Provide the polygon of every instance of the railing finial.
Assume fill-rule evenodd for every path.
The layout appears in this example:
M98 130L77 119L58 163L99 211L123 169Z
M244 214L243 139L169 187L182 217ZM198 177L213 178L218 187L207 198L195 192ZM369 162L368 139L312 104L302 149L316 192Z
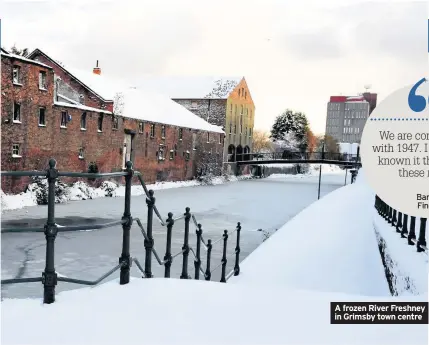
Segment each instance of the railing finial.
M49 165L50 169L54 169L56 167L56 163L57 163L55 159L51 158L49 161Z

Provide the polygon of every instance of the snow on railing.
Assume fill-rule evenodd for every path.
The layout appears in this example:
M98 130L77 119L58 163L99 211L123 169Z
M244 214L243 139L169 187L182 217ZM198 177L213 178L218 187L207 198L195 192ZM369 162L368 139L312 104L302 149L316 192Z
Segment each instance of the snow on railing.
M414 216L409 217L409 215L403 213L398 211L387 204L381 198L376 195L375 198L375 208L380 216L386 220L390 224L395 228L397 233L401 235L401 237L407 240L408 245L416 246L416 252L423 252L428 253L426 237L427 218L420 218L419 233L418 237L416 237L416 217Z
M214 241L208 238L207 243L203 237L202 225L196 221L195 215L191 214L188 206L185 210L185 214L174 219L172 212L168 213L168 218L164 222L155 204L154 191L147 189L141 173L132 169L132 162L127 161L125 171L113 173L91 173L61 172L56 169L56 160L50 159L48 171L9 171L1 172L0 176L13 176L18 177L31 176L46 177L48 181L48 213L46 225L42 228L24 228L2 229L1 233L20 232L44 232L46 239L46 254L45 267L41 277L27 278L18 278L1 280L1 284L15 284L41 281L44 288L44 303L53 303L55 299L55 288L58 281L86 285L96 285L120 269L120 285L128 284L130 279L130 269L133 261L145 279L153 277L152 270L152 254L160 265L165 267L164 277L169 278L171 266L173 259L182 254L182 266L181 279L190 279L188 272L188 262L189 252L194 256L195 273L194 278L199 279L201 272L206 280L210 280L213 272L220 267L222 267L220 282L225 282L233 275L238 275L240 271L239 263L240 255L240 237L241 227L240 222L230 234L226 229L221 237ZM121 220L100 224L68 226L61 226L55 222L55 186L57 179L61 176L65 177L98 178L125 177L125 204L123 216ZM57 274L55 268L55 240L58 232L88 230L112 227L122 225L123 230L122 251L118 264L95 281L84 280L66 277ZM142 221L138 218L133 219L131 215L131 185L133 176L137 176L146 194L147 214L146 231L143 226ZM130 256L130 230L135 220L144 238L145 255L144 268L137 259ZM154 246L154 240L152 235L154 214L163 226L167 228L166 252L162 261ZM172 230L175 222L183 218L185 222L184 241L181 251L175 254L171 253ZM213 269L210 268L212 246L223 240L223 250L221 263ZM191 218L196 228L197 243L195 250L189 243L189 232ZM227 245L228 237L237 232L235 251L227 255ZM226 267L229 257L235 255L235 263L234 268L227 276ZM205 272L202 268L201 252L201 246L207 251Z

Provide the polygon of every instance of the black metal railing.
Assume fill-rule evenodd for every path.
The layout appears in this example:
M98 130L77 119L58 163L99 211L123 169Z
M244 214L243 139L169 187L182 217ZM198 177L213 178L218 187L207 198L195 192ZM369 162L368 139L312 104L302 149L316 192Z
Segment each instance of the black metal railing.
M297 152L287 151L279 152L257 153L251 153L239 155L236 155L235 160L236 162L241 163L252 161L278 161L280 160L296 162L303 161L303 163L310 163L313 161L317 163L325 162L334 164L337 162L355 164L360 164L361 162L360 155L358 150L357 154L349 154L332 152L328 152L321 150L323 151L309 152Z
M405 214L393 208L386 203L379 197L376 194L375 199L375 207L379 215L386 220L388 224L395 228L396 232L402 236L400 237L407 240L408 245L414 246L415 244L417 252L427 252L428 250L426 240L426 236L427 218L420 218L419 227L419 233L417 238L416 233L416 217Z
M1 176L13 176L17 177L30 176L46 177L48 181L48 212L46 225L42 228L31 227L25 228L1 229L1 233L44 232L46 239L46 254L45 267L41 277L17 278L1 280L1 284L12 284L36 282L42 282L44 291L43 303L50 303L55 302L55 288L58 282L64 282L85 285L96 285L120 269L120 285L128 284L130 280L130 268L134 262L144 278L152 278L152 256L154 256L158 264L164 267L164 277L169 278L171 274L171 266L174 259L182 254L182 266L181 279L191 279L188 270L189 253L193 254L195 271L194 279L200 279L200 272L206 280L211 280L212 273L221 267L221 275L220 282L225 282L233 275L237 276L240 272L240 240L241 226L239 222L233 231L224 230L223 235L213 242L210 238L206 242L203 237L203 229L201 224L197 222L195 215L190 213L190 208L186 207L185 212L181 217L173 218L172 212L168 213L168 218L164 222L155 204L154 190L148 190L141 173L132 169L132 162L127 162L125 171L113 173L91 173L61 172L56 169L56 160L50 159L48 171L5 171L0 173ZM59 177L98 178L125 177L125 201L123 217L119 220L103 224L67 226L61 226L55 222L55 184ZM93 281L58 276L55 269L55 242L58 232L109 228L118 225L122 225L122 249L118 264L99 278ZM146 230L141 220L131 216L131 192L132 180L136 175L142 186L146 196L147 212ZM144 268L137 258L130 257L130 231L135 220L144 238L145 255ZM163 261L155 248L152 234L154 214L162 226L166 228L166 249ZM171 254L172 232L175 222L180 219L185 219L183 248L177 253ZM223 242L221 263L211 270L211 255L213 245ZM191 219L196 228L196 250L189 244L189 236ZM236 249L231 253L227 255L227 246L228 238L236 231ZM230 273L226 274L227 259L232 256L236 256L234 266ZM206 269L202 269L201 248L207 251L206 260Z

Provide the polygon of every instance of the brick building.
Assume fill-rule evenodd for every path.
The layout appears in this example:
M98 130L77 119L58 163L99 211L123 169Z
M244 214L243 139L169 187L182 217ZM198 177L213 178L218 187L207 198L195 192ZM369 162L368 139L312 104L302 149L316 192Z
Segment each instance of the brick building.
M104 77L98 65L94 70L75 73L59 64L45 53L37 49L26 58L14 55L2 50L1 55L2 102L1 106L2 128L2 170L45 170L49 158L55 157L59 170L87 172L90 164L95 164L100 172L112 172L122 170L126 160L133 160L135 169L142 172L147 182L184 180L194 178L202 168L209 166L216 174L221 172L224 134L221 128L210 124L166 97L121 85ZM2 178L2 189L6 192L19 192L24 190L30 180Z
M148 88L157 87L158 91L163 93L168 96L176 102L195 114L214 125L220 126L225 129L224 156L224 161L230 161L243 160L247 158L246 153L252 152L253 131L255 112L255 106L246 81L244 77L240 78L217 78L188 77L184 78L168 78L164 80L160 78L153 80L149 79L140 83Z

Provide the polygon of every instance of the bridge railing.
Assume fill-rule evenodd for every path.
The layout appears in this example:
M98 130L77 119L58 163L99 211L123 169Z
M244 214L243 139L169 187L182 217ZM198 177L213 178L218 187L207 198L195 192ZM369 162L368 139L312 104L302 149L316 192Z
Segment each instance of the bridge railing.
M46 240L46 252L45 267L41 277L2 279L1 284L12 284L36 282L43 282L43 302L49 304L55 302L55 288L58 282L64 282L85 285L96 285L119 270L121 286L130 282L130 268L134 262L144 278L152 278L152 255L156 259L159 265L164 266L164 277L169 278L173 259L182 254L182 266L181 279L192 279L188 273L188 264L189 254L193 254L195 271L194 278L199 279L201 272L206 280L210 280L213 272L221 266L221 277L220 282L225 282L233 275L237 276L240 272L240 242L241 226L240 222L231 233L224 229L223 235L213 241L209 239L205 241L203 237L203 229L201 224L197 222L195 215L190 213L190 208L186 207L184 214L174 219L171 211L164 223L155 203L154 190L148 190L141 173L132 169L132 163L127 161L125 171L113 173L91 173L61 172L56 169L56 160L50 159L48 171L2 171L0 175L18 177L30 176L48 178L48 211L46 225L42 228L33 227L27 228L0 229L3 233L44 232ZM55 186L59 177L102 178L125 177L125 200L124 211L122 219L102 224L63 226L57 224L55 220ZM112 227L122 225L122 250L117 265L97 279L93 281L58 276L55 269L55 241L58 233L71 231L100 229ZM134 175L138 177L146 195L147 215L146 230L140 218L133 218L131 214L131 191L132 179ZM131 228L135 220L144 238L145 256L144 265L136 258L131 257L130 248ZM166 228L166 250L163 261L154 246L153 229L153 222L154 214L162 226ZM183 248L177 253L172 254L171 249L173 227L175 222L180 219L185 219ZM222 243L222 260L215 268L211 269L211 256L213 245ZM189 236L191 219L196 228L196 245L195 249L189 244ZM227 255L227 246L228 238L236 232L236 243L235 250ZM236 257L233 270L226 274L227 259L232 256ZM202 269L201 249L206 250L206 269Z
M317 161L322 160L357 162L361 162L360 161L359 153L355 154L347 154L334 152L318 151L312 152L285 151L281 152L256 153L252 153L237 155L236 159L238 162L243 161L250 161L273 160L296 160L309 161L313 160Z
M416 229L416 217L405 214L393 208L386 203L379 197L376 194L375 199L375 208L380 216L395 229L398 234L407 241L407 244L411 246L416 246L416 252L428 252L426 238L427 218L420 218L418 229Z

